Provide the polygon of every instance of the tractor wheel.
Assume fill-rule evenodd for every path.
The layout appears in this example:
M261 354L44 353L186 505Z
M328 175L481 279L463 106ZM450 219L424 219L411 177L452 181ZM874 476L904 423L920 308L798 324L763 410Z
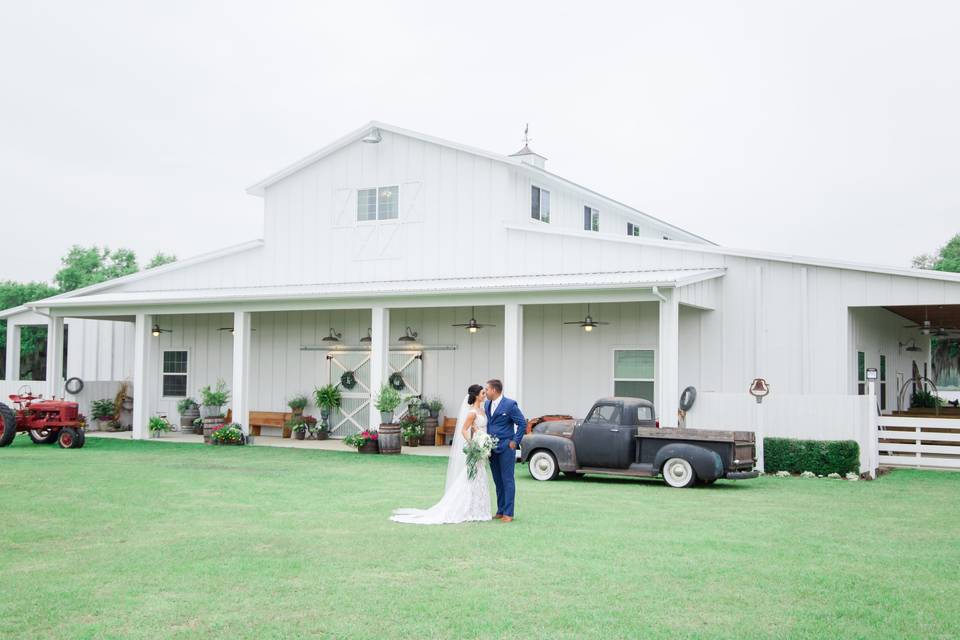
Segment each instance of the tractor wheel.
M75 448L82 448L85 444L85 430L81 428L77 428L77 436L78 440L74 447Z
M63 427L58 434L58 443L59 447L64 449L77 448L79 439L77 430L67 427Z
M16 417L12 409L5 404L0 403L0 447L8 446L14 439L17 433L16 426Z
M28 433L30 438L34 444L51 444L56 442L58 433L49 429L41 429L39 430L30 430Z

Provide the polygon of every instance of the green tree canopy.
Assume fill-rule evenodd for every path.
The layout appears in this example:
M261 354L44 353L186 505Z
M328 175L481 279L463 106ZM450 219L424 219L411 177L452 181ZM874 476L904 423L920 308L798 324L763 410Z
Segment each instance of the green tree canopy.
M923 254L914 258L912 263L915 268L934 270L949 272L960 272L960 232L951 238L947 243L938 250L936 254Z
M22 305L26 303L52 296L57 294L58 290L42 282L34 282L22 283L11 281L1 281L0 286L0 311ZM35 348L39 333L32 327L25 327L22 333L22 338L25 348L30 349ZM6 348L7 334L5 330L0 334L0 348ZM1 324L7 325L4 319Z
M931 343L931 359L935 378L939 384L944 385L956 384L959 378L957 374L960 370L960 342L951 338L932 338ZM913 258L913 266L917 268L935 270L947 272L960 272L960 232L939 249L935 255L925 254Z
M166 254L159 251L150 261L145 268L150 269L175 262L177 258L174 254Z
M101 248L94 246L85 248L75 244L61 260L62 268L54 275L54 281L62 292L70 291L134 273L139 271L134 251L122 248L112 251L107 247Z

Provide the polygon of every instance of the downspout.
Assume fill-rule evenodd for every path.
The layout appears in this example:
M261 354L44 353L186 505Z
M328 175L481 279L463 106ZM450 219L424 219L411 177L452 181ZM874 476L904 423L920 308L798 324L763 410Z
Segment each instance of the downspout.
M658 286L653 286L651 291L653 295L657 297L661 302L666 303L667 299L660 291Z

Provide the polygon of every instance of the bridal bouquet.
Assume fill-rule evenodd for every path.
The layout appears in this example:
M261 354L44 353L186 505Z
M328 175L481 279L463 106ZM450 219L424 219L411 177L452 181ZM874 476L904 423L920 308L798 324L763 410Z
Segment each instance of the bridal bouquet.
M477 473L477 466L489 459L492 451L496 446L498 442L498 438L491 436L484 432L479 432L474 435L474 437L465 444L463 451L466 455L467 468L469 477L471 480L475 478Z

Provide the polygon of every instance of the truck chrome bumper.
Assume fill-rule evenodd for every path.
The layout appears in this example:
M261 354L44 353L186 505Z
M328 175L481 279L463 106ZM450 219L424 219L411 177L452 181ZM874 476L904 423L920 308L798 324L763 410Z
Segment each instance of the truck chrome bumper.
M757 478L759 476L759 472L756 470L751 471L747 471L731 472L726 473L724 477L731 480L741 480Z

